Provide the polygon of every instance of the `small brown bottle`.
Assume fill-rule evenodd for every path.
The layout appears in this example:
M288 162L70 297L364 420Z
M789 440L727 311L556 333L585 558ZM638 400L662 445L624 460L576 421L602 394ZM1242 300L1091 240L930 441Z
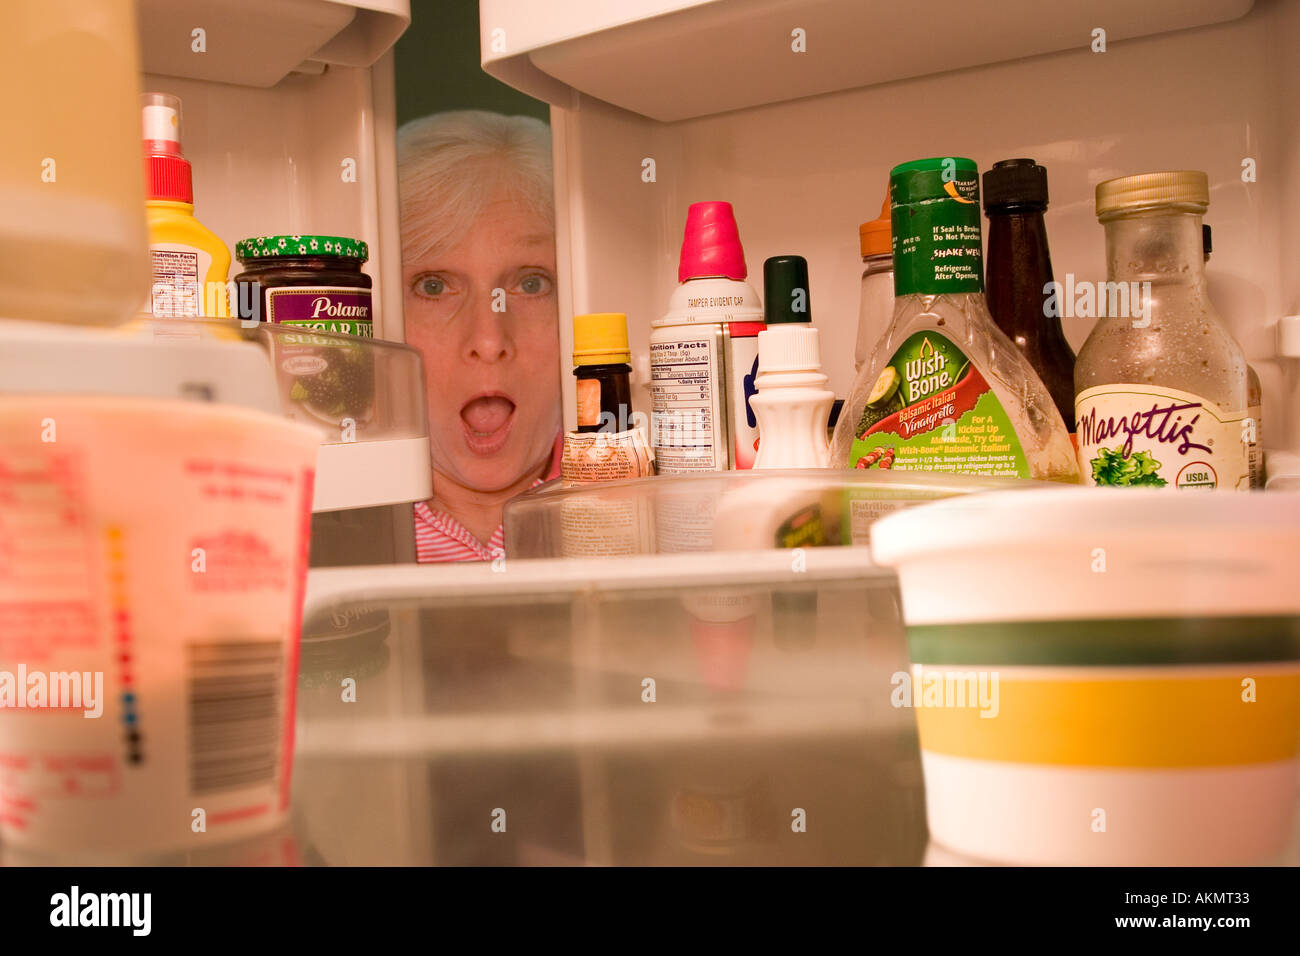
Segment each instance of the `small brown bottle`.
M626 328L626 315L619 313L596 313L574 316L574 374L577 379L577 432L582 433L602 432L611 433L625 431L631 428L630 358Z
M645 477L652 473L652 455L643 423L634 413L631 402L630 379L631 370L625 313L599 313L574 316L574 374L577 379L577 430L565 435L561 463L561 477L567 483L583 483Z
M1048 197L1046 169L1031 159L1001 160L983 175L984 210L989 219L986 297L990 313L1000 329L1018 346L1045 384L1073 439L1075 430L1074 373L1075 356L1063 332L1060 319L1046 307L1053 275L1044 220Z

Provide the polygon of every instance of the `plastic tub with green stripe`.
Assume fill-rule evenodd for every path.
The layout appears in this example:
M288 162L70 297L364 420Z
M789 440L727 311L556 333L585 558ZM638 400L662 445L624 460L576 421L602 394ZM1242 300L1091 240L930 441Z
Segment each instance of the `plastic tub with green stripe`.
M1013 492L950 499L887 516L873 527L875 560L898 570L913 672L894 676L893 703L913 708L917 717L932 839L976 859L1027 864L1211 865L1278 862L1292 834L1300 764L1300 593L1294 568L1300 549L1300 496L1284 494L1193 494L1138 490L1080 489L1049 495Z

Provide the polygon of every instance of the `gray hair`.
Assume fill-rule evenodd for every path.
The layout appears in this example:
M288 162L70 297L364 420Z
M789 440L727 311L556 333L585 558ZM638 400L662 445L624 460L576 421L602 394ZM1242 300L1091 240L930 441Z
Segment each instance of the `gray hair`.
M503 187L553 228L555 220L550 128L538 119L474 110L441 112L407 122L397 132L397 144L403 256L407 263L454 248L468 233L487 202Z

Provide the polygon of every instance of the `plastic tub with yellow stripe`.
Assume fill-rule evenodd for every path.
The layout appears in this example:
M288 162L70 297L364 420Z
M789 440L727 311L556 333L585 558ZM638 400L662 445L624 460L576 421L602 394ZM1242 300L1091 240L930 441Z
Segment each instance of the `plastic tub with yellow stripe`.
M1010 492L950 499L888 516L872 528L875 560L897 568L913 664L890 688L896 705L913 707L917 718L932 839L976 859L1011 863L1168 865L1269 863L1278 860L1292 832L1300 766L1300 590L1294 569L1300 550L1300 495L1254 493L1205 495L1132 490L1082 489L1050 495Z

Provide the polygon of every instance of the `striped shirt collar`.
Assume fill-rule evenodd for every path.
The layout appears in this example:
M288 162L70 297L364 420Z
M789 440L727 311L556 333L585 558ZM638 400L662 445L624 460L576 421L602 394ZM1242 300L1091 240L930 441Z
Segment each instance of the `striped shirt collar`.
M504 542L504 525L499 525L487 543L481 542L450 513L432 507L425 501L414 504L414 515L417 561L423 563L475 561L490 561L505 555ZM530 489L559 476L563 445L563 433L557 435L547 476L534 481Z

